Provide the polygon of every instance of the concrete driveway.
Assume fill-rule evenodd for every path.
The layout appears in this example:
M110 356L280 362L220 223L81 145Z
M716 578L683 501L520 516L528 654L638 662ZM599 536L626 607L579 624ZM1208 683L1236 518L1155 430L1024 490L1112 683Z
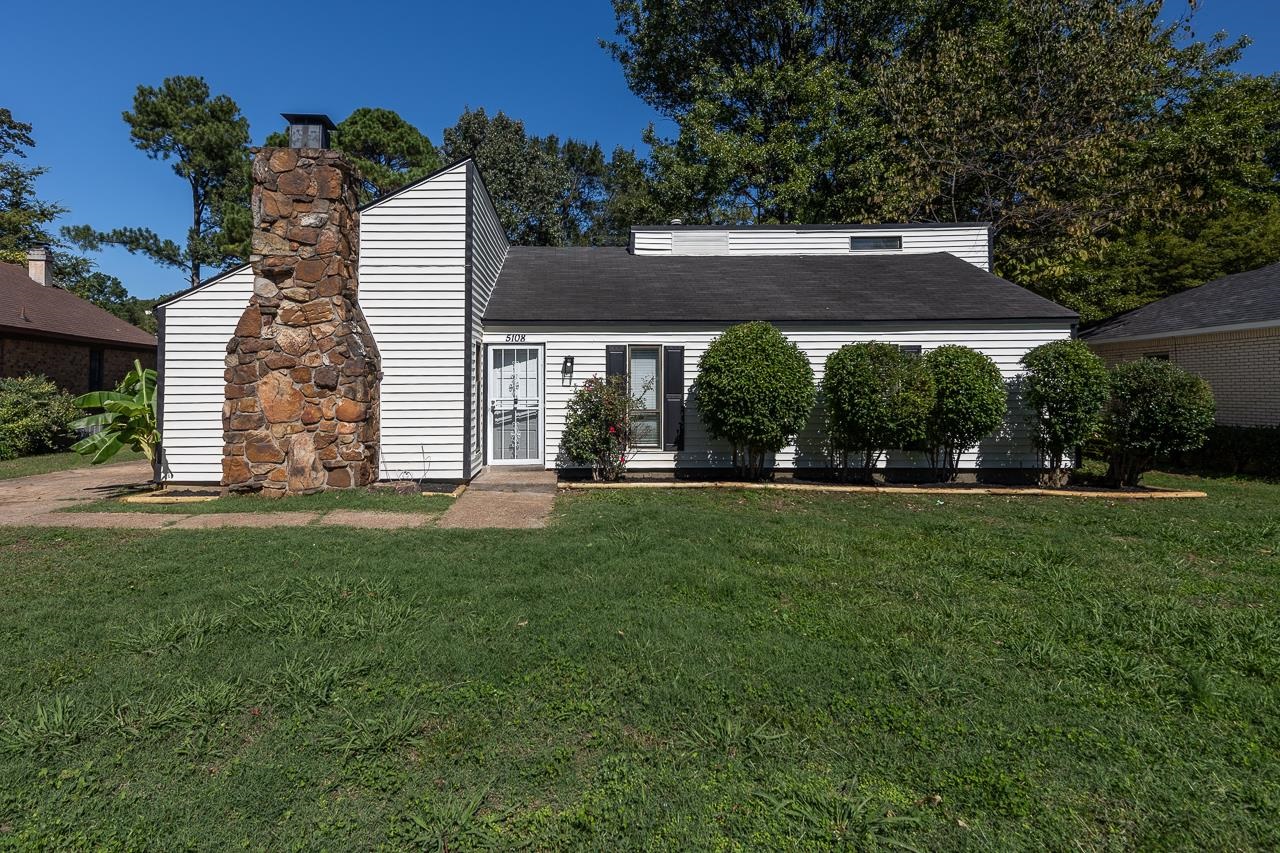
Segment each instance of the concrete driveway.
M150 465L144 461L132 461L69 470L12 479L0 480L0 525L11 526L58 524L64 526L78 526L74 515L63 515L47 518L52 513L69 506L98 500L111 496L125 487L146 485L151 479L152 473Z

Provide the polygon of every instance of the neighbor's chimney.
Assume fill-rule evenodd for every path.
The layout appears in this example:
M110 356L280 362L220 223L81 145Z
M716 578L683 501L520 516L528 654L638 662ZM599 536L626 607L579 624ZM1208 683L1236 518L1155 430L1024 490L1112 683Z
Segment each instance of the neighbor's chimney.
M309 125L290 124L290 139L304 143L301 147L258 149L253 162L253 220L251 263L255 289L227 347L223 417L224 429L223 484L235 491L258 491L277 496L367 485L378 477L380 355L358 302L359 221L356 170L339 152L305 145L326 142L327 133L295 129L333 127L326 117L288 116L315 120Z
M43 244L39 244L27 249L27 265L30 278L41 285L48 286L53 284L52 272L53 260L52 253L49 247Z

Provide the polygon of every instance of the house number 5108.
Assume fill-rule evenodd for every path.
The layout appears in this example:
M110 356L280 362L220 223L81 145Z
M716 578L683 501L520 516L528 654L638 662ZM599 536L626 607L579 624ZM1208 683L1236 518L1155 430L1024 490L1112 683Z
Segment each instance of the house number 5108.
M526 340L526 334L507 334L505 337L505 343L524 343Z

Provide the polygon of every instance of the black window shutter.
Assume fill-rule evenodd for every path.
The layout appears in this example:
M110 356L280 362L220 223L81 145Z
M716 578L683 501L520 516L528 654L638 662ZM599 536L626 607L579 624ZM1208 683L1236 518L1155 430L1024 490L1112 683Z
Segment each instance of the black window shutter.
M684 346L665 346L663 357L663 450L682 450L684 445Z
M626 359L626 345L606 345L606 378L625 376L627 372Z

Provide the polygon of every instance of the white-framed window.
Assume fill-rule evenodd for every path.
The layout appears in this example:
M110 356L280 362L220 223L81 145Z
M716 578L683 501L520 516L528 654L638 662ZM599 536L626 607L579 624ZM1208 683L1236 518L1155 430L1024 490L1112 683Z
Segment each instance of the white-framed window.
M857 252L871 252L902 251L902 235L897 235L875 236L850 236L850 250Z
M632 446L643 448L661 448L661 412L660 403L661 347L654 345L630 345L628 349L628 372L631 396L635 401L631 414L632 434Z

